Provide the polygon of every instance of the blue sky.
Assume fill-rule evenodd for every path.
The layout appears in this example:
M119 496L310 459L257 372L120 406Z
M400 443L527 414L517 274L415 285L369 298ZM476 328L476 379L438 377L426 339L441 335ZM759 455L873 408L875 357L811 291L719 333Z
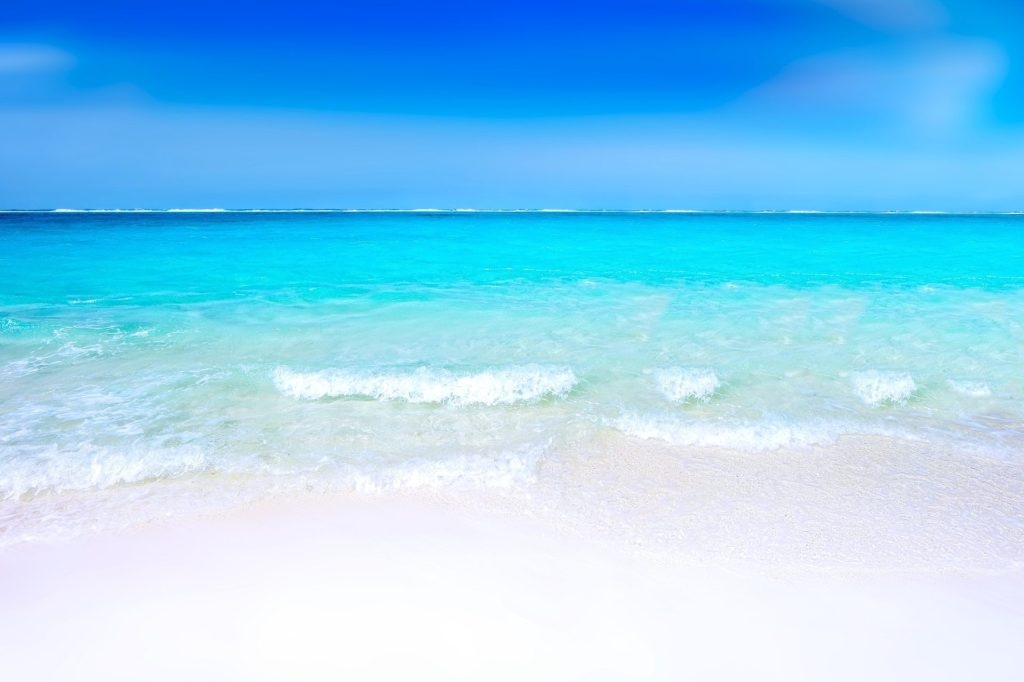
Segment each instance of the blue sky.
M1024 210L1024 3L1007 0L634 0L630 2L416 2L405 0L322 3L128 2L75 3L7 0L0 16L0 207L491 207Z

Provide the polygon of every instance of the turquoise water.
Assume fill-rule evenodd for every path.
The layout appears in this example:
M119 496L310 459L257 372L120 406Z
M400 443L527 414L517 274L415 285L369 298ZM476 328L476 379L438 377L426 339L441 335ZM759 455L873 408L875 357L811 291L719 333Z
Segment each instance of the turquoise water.
M98 495L146 497L153 481L202 482L206 489L342 489L365 493L424 486L531 486L549 463L606 449L656 444L680 453L718 447L750 457L840 447L845 437L871 436L951 452L1018 462L1024 451L1024 215L946 215L465 212L312 212L100 213L0 213L0 496L6 533L42 534Z

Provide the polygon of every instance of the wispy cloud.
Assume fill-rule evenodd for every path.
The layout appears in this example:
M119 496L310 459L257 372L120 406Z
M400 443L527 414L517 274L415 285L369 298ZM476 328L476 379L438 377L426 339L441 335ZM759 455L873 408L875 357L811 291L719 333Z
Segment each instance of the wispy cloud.
M745 112L761 112L778 120L811 127L827 133L848 128L872 132L885 131L911 137L951 137L971 133L984 124L993 97L1006 74L1008 60L997 43L981 40L943 38L894 47L890 46L833 52L796 62L775 78L754 90L738 103Z
M1018 3L945 0L639 0L629 3L494 3L494 9L465 16L462 2L397 0L404 13L376 3L335 3L313 18L300 10L237 15L211 2L212 21L196 22L152 8L132 14L70 2L58 13L29 0L12 0L22 4L23 25L7 27L0 58L0 206L108 205L335 206L493 206L1018 209L1024 201L1024 86L1019 67L1024 41L1014 29L1024 17Z
M89 105L77 107L0 107L0 206L23 208L210 205L230 207L410 207L423 206L637 208L755 208L1016 210L1024 199L1019 182L1024 136L1004 134L996 142L953 148L904 144L899 139L883 149L839 138L812 142L798 136L771 138L714 121L671 117L614 117L510 122L413 117L345 116L271 110Z
M43 44L34 44L0 43L0 75L14 75L48 73L66 70L75 64L75 59L70 53L55 47Z
M816 0L833 8L856 20L879 29L904 29L917 30L938 28L948 21L948 12L937 0Z

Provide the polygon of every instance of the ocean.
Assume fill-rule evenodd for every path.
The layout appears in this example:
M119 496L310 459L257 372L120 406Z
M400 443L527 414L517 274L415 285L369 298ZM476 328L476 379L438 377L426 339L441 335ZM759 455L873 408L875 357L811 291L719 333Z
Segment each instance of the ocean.
M487 211L58 211L0 213L0 545L60 538L289 495L344 494L377 496L416 490L504 493L571 509L575 517L623 518L639 536L749 551L753 517L776 519L770 552L788 551L809 526L849 534L884 524L895 557L916 537L922 553L948 551L1004 565L1022 560L1024 481L1024 215Z

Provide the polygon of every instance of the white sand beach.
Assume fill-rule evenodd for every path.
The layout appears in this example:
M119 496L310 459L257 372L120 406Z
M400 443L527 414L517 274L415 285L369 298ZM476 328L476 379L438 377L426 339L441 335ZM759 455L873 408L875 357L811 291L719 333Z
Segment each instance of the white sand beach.
M1024 682L1024 0L650 0L623 2L446 2L418 0L259 3L0 1L0 682Z
M448 499L420 495L371 499L337 498L262 506L212 519L185 521L51 545L25 545L0 553L0 655L6 680L296 680L359 679L513 680L736 679L795 680L1018 680L1024 678L1024 580L1019 573L848 573L776 572L687 564L532 521L522 514L489 512Z

